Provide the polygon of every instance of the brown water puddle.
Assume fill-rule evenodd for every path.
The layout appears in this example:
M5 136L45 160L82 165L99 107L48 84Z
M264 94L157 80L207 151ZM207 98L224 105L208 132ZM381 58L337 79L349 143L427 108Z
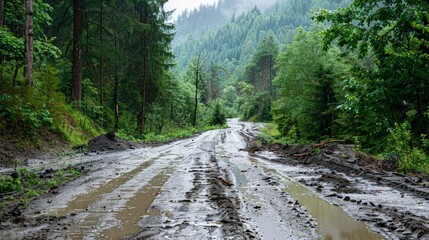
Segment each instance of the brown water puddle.
M286 182L287 186L284 190L290 194L294 199L299 201L308 211L310 214L316 221L318 225L316 231L320 238L326 240L359 240L363 239L368 240L380 240L385 239L379 234L374 232L366 225L362 222L355 220L344 212L344 210L339 207L335 206L318 196L310 190L295 181L285 178L289 181ZM264 172L274 174L283 178L283 176L279 174L277 170L261 166Z
M124 208L113 210L116 219L121 225L102 230L102 232L98 234L96 230L104 227L96 224L100 224L104 214L110 214L107 212L100 212L86 216L78 225L74 230L66 236L70 239L87 239L85 238L94 239L121 239L127 236L139 233L140 229L138 223L141 218L146 215L152 215L150 216L160 215L160 212L148 212L147 210L161 190L162 187L171 175L173 171L173 167L164 168L161 173L153 178L131 198L126 203Z
M141 189L126 203L126 207L116 214L116 219L121 222L119 226L113 228L107 229L101 233L100 237L107 239L120 239L125 237L131 235L139 233L140 229L138 225L139 220L146 215L154 216L156 215L160 215L160 212L149 212L147 211L150 206L160 192L162 187L169 178L173 171L173 167L169 167L164 169L161 173L153 178Z
M87 193L82 195L78 195L75 199L69 202L65 208L59 208L54 210L54 214L58 216L63 216L83 211L87 209L91 204L101 199L103 194L109 193L111 192L132 178L137 174L152 165L153 160L142 163L140 166L129 172L125 173L118 177L112 179L106 183L91 191Z
M358 240L362 239L369 240L379 240L384 239L381 235L374 232L366 225L362 222L356 220L347 215L340 207L337 207L322 199L306 188L299 184L293 181L289 181L286 190L293 198L297 200L307 209L310 214L318 223L317 232L322 239L331 240Z

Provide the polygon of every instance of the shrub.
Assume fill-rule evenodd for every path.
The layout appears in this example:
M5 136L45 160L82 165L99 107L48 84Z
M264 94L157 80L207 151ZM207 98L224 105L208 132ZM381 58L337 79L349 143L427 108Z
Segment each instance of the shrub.
M428 157L423 150L412 146L411 128L409 122L405 122L400 125L396 123L394 128L389 130L389 135L387 140L386 155L390 158L397 158L399 165L399 169L397 170L407 173L415 172L416 171L429 173L429 164ZM423 144L428 143L427 139L422 135L422 140Z
M226 118L224 114L221 110L220 104L218 103L217 102L215 108L211 121L211 125L222 125L226 124Z

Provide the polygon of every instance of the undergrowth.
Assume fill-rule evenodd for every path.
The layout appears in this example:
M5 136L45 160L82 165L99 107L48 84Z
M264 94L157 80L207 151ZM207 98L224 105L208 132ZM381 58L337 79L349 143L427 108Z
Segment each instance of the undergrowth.
M192 127L182 128L167 129L162 132L157 134L152 132L144 135L140 135L131 133L124 130L118 130L117 136L123 139L134 142L155 143L153 142L160 143L165 142L177 139L183 138L206 131L218 129L223 128L227 128L226 124L222 125L206 126L196 128Z
M270 144L281 144L285 145L296 144L304 144L306 143L299 139L297 132L295 127L292 127L289 131L287 136L282 136L280 132L279 132L276 124L274 123L266 123L264 128L261 129L260 132L259 138L266 142Z
M34 87L30 88L25 85L25 81L19 73L15 79L5 73L3 85L0 91L0 135L7 138L18 139L22 142L26 142L29 144L23 144L31 147L31 143L36 143L44 138L42 130L45 129L57 135L72 145L79 145L84 144L90 139L102 133L102 130L98 128L90 118L79 111L66 102L64 94L60 90L61 81L58 77L59 72L52 66L47 65L38 71L35 76Z
M65 182L72 180L81 175L81 172L71 167L67 167L67 168L55 171L47 175L41 172L41 173L25 168L20 168L11 175L0 177L0 196L2 196L0 203L0 213L3 209L3 206L7 205L20 203L24 207L28 204L30 200L38 196L46 193L47 191L55 189L60 185Z
M414 147L412 140L411 127L408 122L405 122L401 124L395 124L395 127L389 130L389 135L387 139L387 145L385 153L385 157L392 160L398 161L399 171L406 173L422 173L429 174L429 155L422 148L429 148L429 141L426 135L422 135L420 141L420 147Z
M396 123L395 127L389 130L389 134L386 140L385 148L383 152L379 152L378 156L382 155L384 159L398 162L398 171L408 174L414 174L418 173L429 174L429 154L424 150L429 148L429 140L426 135L422 135L420 139L413 139L411 132L411 128L409 123L406 122L400 125ZM281 144L285 145L294 144L306 144L309 142L302 142L293 127L291 129L286 136L281 136L281 133L277 129L276 123L268 123L261 130L259 138L263 141L270 144ZM364 151L360 145L359 141L356 140L355 150L360 151Z

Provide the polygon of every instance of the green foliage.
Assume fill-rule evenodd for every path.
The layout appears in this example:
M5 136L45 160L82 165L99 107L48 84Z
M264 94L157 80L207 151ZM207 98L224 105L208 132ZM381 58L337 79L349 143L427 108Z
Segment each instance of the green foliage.
M68 168L57 170L54 175L50 178L45 179L39 177L40 173L30 170L26 168L19 168L18 171L19 177L15 179L10 176L2 176L0 179L0 193L13 193L14 196L10 195L6 198L3 198L0 203L0 206L9 201L16 202L20 201L26 204L33 198L45 193L49 190L57 188L61 184L67 181L73 180L82 174L74 168L68 166ZM0 213L2 210L0 208Z
M319 36L314 32L308 32L302 29L299 29L294 41L287 46L284 52L279 55L276 67L280 70L273 83L279 88L278 93L279 99L275 102L273 112L275 122L279 125L279 130L283 136L287 136L294 126L293 132L297 132L297 135L305 140L316 140L322 136L331 136L339 134L337 127L338 111L338 102L342 97L337 93L343 76L347 71L347 66L339 57L340 53L337 48L332 48L327 51L323 51L320 42Z
M429 156L425 152L418 148L412 147L411 128L410 124L407 122L405 122L400 125L396 123L394 128L389 130L389 135L387 139L386 153L385 154L388 158L392 158L398 160L399 170L406 173L419 172L429 173ZM429 141L423 136L422 137L424 142L426 145Z
M426 41L429 37L427 30L427 10L429 6L428 1L420 1L406 0L393 3L387 0L380 1L376 0L355 0L349 7L333 11L322 10L313 17L320 22L328 22L332 24L323 32L323 43L325 48L329 47L331 43L335 41L349 53L355 53L366 62L371 62L372 66L367 64L362 67L358 65L353 74L357 78L360 90L364 90L358 97L364 99L353 101L360 114L364 108L369 108L371 112L381 115L383 119L376 120L380 124L384 124L384 130L389 126L407 121L411 124L412 138L416 139L422 134L429 134L429 119L423 116L429 106L429 98L425 97L429 88L428 75L428 61L425 61L429 47ZM373 115L364 117L371 119ZM381 127L377 126L377 131Z
M20 191L22 186L21 185L21 181L19 178L15 179L10 176L4 176L0 178L0 193L6 193L16 191Z
M211 121L211 125L225 125L227 121L225 116L221 109L220 104L218 103L216 103L215 108Z
M102 132L89 117L85 115L71 106L69 105L64 105L64 115L65 117L60 123L55 130L63 136L71 145L75 146L79 145L86 144L88 140L92 138L101 134Z
M301 144L305 143L302 139L298 138L297 132L295 126L291 127L287 135L285 135L280 132L279 132L277 124L273 123L268 123L261 129L261 133L258 137L264 141L271 144L281 144L285 145L296 144Z
M271 109L271 102L272 102L270 93L266 91L257 93L252 97L246 101L243 105L240 110L243 112L242 119L247 120L258 122L267 122L272 120Z
M9 29L2 27L0 27L0 56L8 60L22 60L23 56L24 42L23 40L15 36Z
M15 97L8 94L0 94L0 114L1 120L0 131L4 132L8 132L10 134L16 133L21 134L27 134L34 135L36 132L36 130L43 126L48 127L52 126L53 120L50 111L47 109L27 102L23 99L19 99Z

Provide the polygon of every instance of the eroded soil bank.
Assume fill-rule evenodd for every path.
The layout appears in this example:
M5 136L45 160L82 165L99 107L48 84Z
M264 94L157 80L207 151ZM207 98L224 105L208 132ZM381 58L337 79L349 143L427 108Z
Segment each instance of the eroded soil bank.
M364 239L398 239L429 238L427 230L429 211L426 179L401 176L360 162L365 160L349 148L341 145L325 146L318 155L305 154L300 157L290 157L295 154L302 154L306 147L283 148L278 146L270 149L249 144L258 134L259 125L231 120L227 129L206 132L194 137L162 145L91 155L81 155L79 162L86 171L84 175L33 201L19 214L13 214L11 209L1 216L0 239L204 239Z

